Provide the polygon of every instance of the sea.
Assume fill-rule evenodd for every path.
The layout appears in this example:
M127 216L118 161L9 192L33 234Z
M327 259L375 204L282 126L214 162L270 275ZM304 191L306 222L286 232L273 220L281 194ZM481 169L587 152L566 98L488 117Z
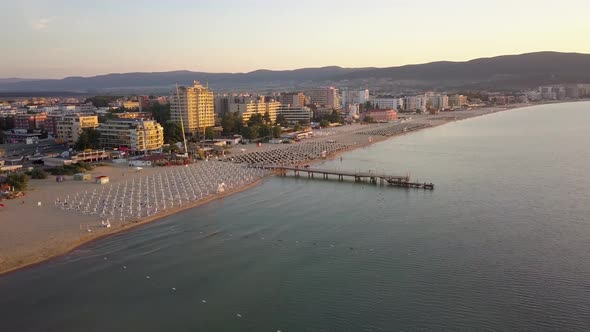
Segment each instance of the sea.
M590 330L590 101L525 107L455 122L401 136L347 153L320 166L325 168L407 174L418 181L435 183L435 190L398 188L344 181L287 177L272 177L251 189L84 246L63 257L0 277L0 328L4 331L436 331Z

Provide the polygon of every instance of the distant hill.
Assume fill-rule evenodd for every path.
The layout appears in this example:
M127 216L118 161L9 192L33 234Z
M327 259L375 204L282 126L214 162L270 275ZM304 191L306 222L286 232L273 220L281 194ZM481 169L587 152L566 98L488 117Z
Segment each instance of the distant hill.
M412 80L424 83L430 82L443 87L463 87L509 89L534 87L541 84L560 83L590 83L590 54L547 52L538 52L518 55L509 55L476 59L464 62L453 62L443 61L424 64L366 70L361 70L345 75L346 79L364 79L370 77L375 79L388 78L399 81L406 80Z
M259 70L247 73L211 73L183 71L111 74L88 77L69 77L62 79L29 80L17 79L0 79L0 93L7 93L12 91L33 92L67 91L81 93L135 91L170 91L175 83L189 84L194 80L208 83L215 91L244 89L260 90L299 89L313 86L333 84L340 86L356 87L365 86L387 90L488 88L496 90L530 88L541 84L590 82L590 54L547 52L520 54L477 59L464 62L453 62L445 61L385 68L347 68L335 67L309 68L279 71L267 70Z

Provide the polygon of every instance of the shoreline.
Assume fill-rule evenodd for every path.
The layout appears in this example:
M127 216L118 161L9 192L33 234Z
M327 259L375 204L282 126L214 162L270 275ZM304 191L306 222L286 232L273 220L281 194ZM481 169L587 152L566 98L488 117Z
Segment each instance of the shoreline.
M90 235L83 236L75 243L67 246L58 253L32 260L22 264L9 268L0 271L0 277L23 270L33 268L37 266L65 256L71 253L81 247L104 239L122 234L135 229L155 222L159 220L189 209L195 208L208 203L228 197L234 194L248 190L258 185L274 175L270 173L246 185L239 188L203 199L184 206L166 210L158 214L133 223L121 225L120 227L114 228L104 231L96 236Z
M80 236L78 240L69 244L52 248L50 252L42 256L23 258L17 264L0 269L0 277L23 270L35 267L39 265L67 255L85 245L127 232L183 211L194 208L231 195L251 189L275 175L274 172L272 172L248 184L236 189L209 197L183 206L163 211L157 215L151 216L129 224L125 224L115 228L104 230L98 234L88 234ZM362 148L401 136L436 127L449 123L465 120L506 111L549 104L563 103L559 101L554 102L546 102L530 104L525 105L521 104L510 106L493 107L470 111L464 112L478 112L485 111L480 114L473 114L463 118L433 119L429 119L429 114L423 118L409 120L412 121L436 121L422 128L407 132L401 132L390 135L379 135L371 136L372 140L361 140L362 135L356 144L352 145L345 149L337 151L328 155L327 158L322 158L300 162L294 165L315 164L320 164L328 160L333 160L345 153L350 152L356 149ZM431 116L434 117L445 117L445 112ZM366 129L372 126L367 124ZM351 133L351 135L356 135L356 133Z

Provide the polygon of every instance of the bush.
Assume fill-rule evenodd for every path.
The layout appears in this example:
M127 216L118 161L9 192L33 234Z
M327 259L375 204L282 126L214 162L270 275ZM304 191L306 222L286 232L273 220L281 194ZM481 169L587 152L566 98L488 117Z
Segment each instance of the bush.
M8 174L6 183L10 186L13 187L15 191L24 191L27 187L28 181L28 177L26 174L22 173L21 174L17 173L12 173Z
M94 168L94 166L92 164L84 162L79 162L77 165L81 168L87 170L93 170Z
M79 173L83 173L94 168L95 167L88 163L79 163L77 164L67 165L61 166L57 166L49 170L49 172L53 175L73 175Z
M36 168L32 170L30 176L34 179L45 179L48 177L48 173L43 170L44 169L38 168Z

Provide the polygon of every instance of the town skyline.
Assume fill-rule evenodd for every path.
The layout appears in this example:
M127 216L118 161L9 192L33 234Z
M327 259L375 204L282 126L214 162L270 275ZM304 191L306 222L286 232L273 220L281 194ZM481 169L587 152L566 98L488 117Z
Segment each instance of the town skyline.
M0 23L2 29L12 33L0 35L0 42L6 46L0 66L0 78L33 78L38 79L134 72L157 72L183 70L206 72L242 73L260 69L283 70L337 66L348 68L371 67L387 67L438 61L461 61L504 54L518 54L541 51L590 53L590 46L580 43L575 33L590 29L590 24L583 15L590 5L583 1L575 1L560 9L560 15L556 15L552 6L540 6L539 2L525 1L513 3L498 1L494 5L455 0L442 4L434 2L417 4L401 1L367 1L360 7L352 1L324 1L320 3L305 0L297 3L259 1L255 3L226 0L213 2L204 1L192 2L177 0L161 3L151 3L106 1L90 5L86 2L33 0L0 5L3 12L13 13ZM403 14L416 13L419 8L419 16Z

